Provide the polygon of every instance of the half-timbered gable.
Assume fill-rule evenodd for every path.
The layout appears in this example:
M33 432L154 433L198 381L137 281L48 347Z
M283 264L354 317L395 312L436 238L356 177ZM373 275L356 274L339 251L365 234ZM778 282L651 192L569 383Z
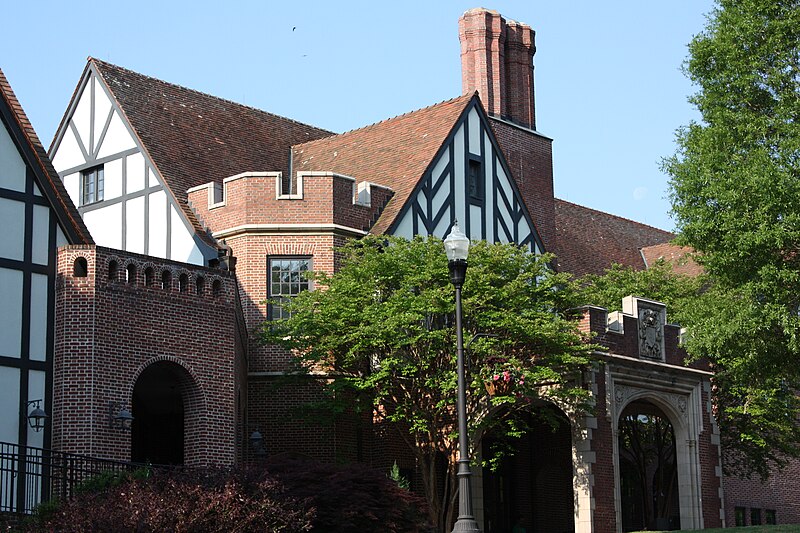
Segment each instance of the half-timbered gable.
M541 253L543 248L533 223L487 120L477 95L469 103L399 215L389 228L390 233L406 237L419 234L443 237L448 233L453 220L461 221L469 238L494 242L513 242L530 248L531 252Z
M4 76L0 70L0 223L3 233L0 239L0 333L0 441L41 446L49 441L49 426L45 432L34 432L27 424L28 402L39 400L38 406L51 413L52 374L55 289L55 263L57 246L70 243L77 244L91 242L91 237L71 203L28 120Z
M409 238L415 235L446 236L455 219L462 222L471 238L493 242L515 242L529 247L532 252L544 251L540 240L483 110L479 97L472 93L357 130L293 147L294 167L298 172L325 171L350 176L358 182L367 181L389 188L395 193L371 229L371 233L387 233Z
M247 171L267 171L286 168L291 144L331 134L325 131L146 76L91 58L87 66L51 147L53 162L98 245L200 265L217 256L217 242L207 234L188 204L187 189L212 181L221 184L224 178Z

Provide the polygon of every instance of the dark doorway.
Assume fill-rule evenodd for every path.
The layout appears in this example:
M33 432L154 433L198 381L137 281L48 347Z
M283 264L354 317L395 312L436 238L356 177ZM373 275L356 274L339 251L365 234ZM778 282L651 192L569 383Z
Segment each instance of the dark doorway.
M179 465L184 463L184 403L181 385L185 371L178 365L168 362L159 362L148 367L140 376L135 385L133 394L132 461L163 465Z
M558 408L542 407L537 415L523 414L520 421L528 429L521 437L504 439L485 437L483 447L483 458L488 459L499 449L513 450L513 455L502 458L495 469L485 468L483 474L485 521L485 533L511 533L515 526L522 526L527 532L544 531L552 533L566 533L574 531L574 497L571 429L569 421Z
M619 420L618 440L622 522L623 531L656 530L680 530L680 516L675 439L673 427L666 415L656 406L648 402L639 401L631 403L623 412Z

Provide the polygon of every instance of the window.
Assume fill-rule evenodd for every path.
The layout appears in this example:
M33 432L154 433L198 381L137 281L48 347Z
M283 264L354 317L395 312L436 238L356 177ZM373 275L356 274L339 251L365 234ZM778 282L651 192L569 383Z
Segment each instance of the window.
M104 176L103 167L101 166L83 171L81 175L81 205L86 205L97 202L102 201L104 193Z
M469 198L472 200L482 200L484 196L484 182L481 161L470 158L468 168L468 188Z
M746 511L744 507L740 507L736 506L735 509L735 526L746 526L745 519L745 515Z
M290 315L283 309L280 302L285 301L301 292L311 288L311 283L308 277L310 270L311 258L270 258L268 262L270 274L269 289L268 297L272 300L269 306L269 318L273 320L286 318Z
M765 512L765 521L767 525L776 525L777 523L776 514L776 510L772 510L768 509Z
M751 508L750 512L751 524L752 525L761 525L761 509Z

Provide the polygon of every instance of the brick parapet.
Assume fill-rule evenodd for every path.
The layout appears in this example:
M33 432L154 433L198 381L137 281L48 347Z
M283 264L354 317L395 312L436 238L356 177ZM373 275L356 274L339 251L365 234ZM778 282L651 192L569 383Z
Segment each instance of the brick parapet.
M391 189L369 182L358 183L352 178L330 172L298 172L294 182L295 186L291 193L282 190L282 174L278 172L248 172L224 179L222 185L213 182L189 189L188 194L190 205L204 225L217 237L226 238L231 234L257 226L261 229L269 228L276 231L282 227L301 226L305 227L322 226L338 226L340 231L349 231L355 235L365 234L376 220L393 193Z
M135 383L142 371L157 362L173 363L185 378L179 386L187 388L183 398L186 424L184 458L186 464L233 464L242 443L237 442L237 421L243 414L237 406L236 394L243 394L243 364L242 339L237 340L235 278L228 272L93 246L65 246L58 250L56 306L57 325L54 364L53 445L58 450L129 461L131 450L131 434L119 429L111 429L109 421L109 402L119 402L130 408ZM85 277L75 270L75 263L80 258L86 261Z

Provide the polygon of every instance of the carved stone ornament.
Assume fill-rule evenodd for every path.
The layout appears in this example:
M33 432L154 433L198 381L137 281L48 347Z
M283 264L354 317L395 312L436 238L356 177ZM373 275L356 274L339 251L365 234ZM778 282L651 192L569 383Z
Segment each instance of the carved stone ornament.
M656 310L640 306L638 319L639 341L639 353L641 357L653 359L663 360L663 325L660 319L660 313Z

